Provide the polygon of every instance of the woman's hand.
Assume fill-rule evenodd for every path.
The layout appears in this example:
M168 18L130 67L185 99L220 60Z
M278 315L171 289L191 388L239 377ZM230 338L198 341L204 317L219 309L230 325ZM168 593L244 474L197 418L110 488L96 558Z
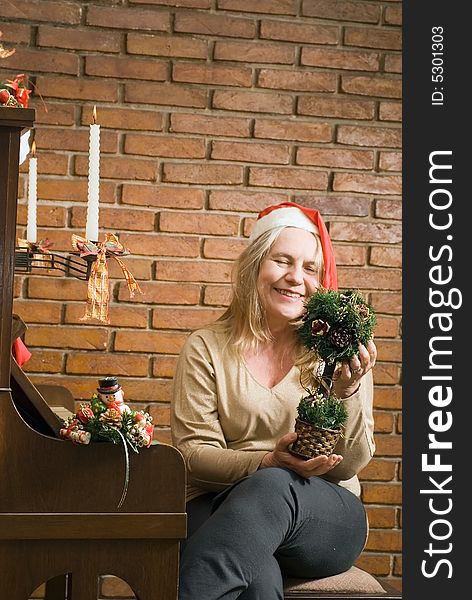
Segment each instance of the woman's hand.
M373 341L370 339L366 346L360 344L358 354L349 361L341 364L335 371L333 378L334 383L333 388L335 393L338 398L343 399L347 398L356 392L359 387L361 378L375 365L377 354L377 350Z
M285 435L279 439L274 450L265 455L261 463L259 468L280 467L284 467L292 470L302 477L307 479L314 476L324 475L341 462L342 456L333 454L329 456L319 456L311 459L305 460L290 453L288 449L291 444L297 440L297 433L293 432Z

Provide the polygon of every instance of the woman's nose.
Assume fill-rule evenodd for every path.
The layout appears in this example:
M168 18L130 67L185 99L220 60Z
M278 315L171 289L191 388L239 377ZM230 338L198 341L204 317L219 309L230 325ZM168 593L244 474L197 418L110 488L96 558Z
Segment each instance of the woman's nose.
M287 273L286 278L292 283L299 285L303 283L303 271L302 267L297 265L293 265L289 270Z

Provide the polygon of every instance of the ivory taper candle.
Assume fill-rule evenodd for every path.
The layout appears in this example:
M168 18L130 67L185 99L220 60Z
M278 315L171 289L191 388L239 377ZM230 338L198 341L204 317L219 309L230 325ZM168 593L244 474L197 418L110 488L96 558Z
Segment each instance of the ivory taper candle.
M33 140L32 147L32 155L29 161L28 193L27 210L27 241L33 243L37 243L37 214L36 216L37 208L37 169L36 146L35 142Z
M93 108L93 122L90 126L89 147L89 163L88 186L87 218L86 221L86 231L85 238L91 241L98 241L99 217L99 177L100 155L100 126L96 123L97 117L96 107Z

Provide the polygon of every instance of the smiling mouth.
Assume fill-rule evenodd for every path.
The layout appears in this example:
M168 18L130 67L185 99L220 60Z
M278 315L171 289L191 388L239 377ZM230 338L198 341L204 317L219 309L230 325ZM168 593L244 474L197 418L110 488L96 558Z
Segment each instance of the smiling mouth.
M305 296L301 294L300 293L287 290L278 288L274 288L278 293L282 295L287 297L297 299L302 298Z

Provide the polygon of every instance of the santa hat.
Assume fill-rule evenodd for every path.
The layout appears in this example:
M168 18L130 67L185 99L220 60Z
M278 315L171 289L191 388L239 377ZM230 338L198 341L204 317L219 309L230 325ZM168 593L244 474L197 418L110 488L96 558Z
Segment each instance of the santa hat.
M332 244L325 224L319 212L315 209L307 208L292 202L286 202L268 207L259 213L257 220L250 236L250 241L254 241L263 233L269 230L279 227L293 227L305 230L318 235L320 239L322 248L324 263L324 277L322 282L322 286L327 289L337 290L338 286L337 281L337 272Z

